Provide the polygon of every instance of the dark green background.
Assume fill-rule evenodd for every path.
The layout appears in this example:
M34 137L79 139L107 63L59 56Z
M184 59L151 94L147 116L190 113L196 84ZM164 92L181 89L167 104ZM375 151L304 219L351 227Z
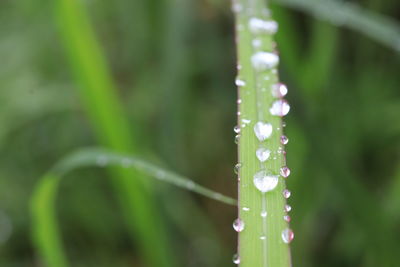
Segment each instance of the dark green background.
M286 130L290 140L287 147L288 163L292 170L288 185L293 194L289 202L292 206L292 225L296 236L292 248L294 266L352 266L398 266L400 247L400 62L398 53L358 33L319 21L300 12L274 5L274 14L280 25L277 41L281 57L281 80L289 86L288 98L292 109L286 120ZM104 1L85 1L92 23L113 75L125 114L135 132L134 142L140 146L140 155L186 176L203 185L230 196L236 196L236 180L232 170L236 159L233 129L236 109L234 25L228 2L215 0L180 1L158 0L124 0ZM51 1L24 1L2 0L0 4L0 266L9 267L41 266L31 241L29 203L34 186L42 175L62 157L78 148L98 144L76 90L77 85L59 34ZM91 168L71 172L62 183L57 208L67 254L72 266L99 267L146 266L134 241L129 238L115 193L111 188L104 168ZM162 183L154 183L154 197L169 234L170 245L180 266L207 267L232 266L231 257L235 253L236 237L231 224L236 215L235 209ZM400 14L400 5L396 0L375 1L358 1L363 7L394 18Z

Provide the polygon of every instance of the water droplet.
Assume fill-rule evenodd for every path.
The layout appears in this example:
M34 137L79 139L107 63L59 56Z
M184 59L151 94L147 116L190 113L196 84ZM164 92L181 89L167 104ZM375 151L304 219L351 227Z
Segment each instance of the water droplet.
M122 167L126 168L131 167L129 166L133 163L132 162L129 158L126 158L122 159L121 163Z
M273 96L277 98L283 98L288 92L287 86L285 84L281 83L277 83L273 85L272 84L272 89L271 91Z
M241 12L243 8L241 4L235 1L233 1L232 4L232 12L237 13Z
M233 223L233 228L236 232L240 232L244 230L245 225L243 221L242 220L238 218L239 219L236 219Z
M238 144L241 136L239 134L235 136L235 143Z
M287 222L290 222L291 221L291 217L288 215L284 215L283 219Z
M267 139L271 136L272 132L273 129L271 124L269 123L259 122L258 121L254 127L254 131L259 141L263 141Z
M250 211L250 208L246 207L243 207L242 210L245 211Z
M257 189L261 191L263 193L271 191L276 188L277 185L279 180L278 179L279 176L275 175L268 174L264 169L263 171L257 172L254 176L253 182Z
M291 195L291 192L287 189L286 188L283 192L283 194L284 198L288 199Z
M287 115L290 109L290 106L286 100L280 99L281 100L276 100L272 105L269 111L273 115L282 117L283 116Z
M279 62L279 58L276 54L268 52L257 52L252 56L251 61L254 68L258 71L264 71L273 68L277 66Z
M262 240L265 240L266 238L266 236L260 236L261 241Z
M258 18L250 18L249 23L249 28L252 33L257 34L264 33L269 34L273 34L277 32L278 28L278 24L276 21L270 20L269 21L260 19Z
M240 258L238 254L234 254L233 259L233 263L236 264L240 264Z
M262 43L263 42L259 39L253 39L252 42L253 47L256 48L257 48L261 47Z
M246 82L238 78L236 78L235 81L235 85L241 87L246 85Z
M286 166L282 167L281 166L280 172L281 176L285 178L287 178L290 174L291 173L290 169Z
M285 145L288 144L289 140L287 136L283 135L282 135L280 139L281 144Z
M101 156L98 156L96 161L97 165L100 165L98 166L103 167L107 165L108 164L108 160L107 156L103 155L99 155Z
M238 174L240 170L240 169L242 166L242 164L241 163L237 163L234 167L234 170L235 174Z
M286 127L286 122L282 122L282 127Z
M240 126L236 125L234 128L234 132L238 134L239 134L241 130Z
M263 148L259 148L258 150L257 148L256 155L260 162L265 162L270 156L271 151L269 149Z
M239 64L237 64L236 68L237 66L237 70L241 70L242 66Z
M237 101L237 104L241 104L242 102L241 98L240 100L239 98Z
M242 119L241 121L245 124L249 124L251 121L252 120L246 119Z
M284 208L285 213L286 212L290 212L292 208L290 205L286 204Z
M294 232L290 229L286 228L288 229L283 230L281 235L283 242L287 244L291 242L294 238Z
M266 216L267 218L267 211L263 211L260 213L261 217L265 218Z
M241 114L240 110L239 112L238 110L237 115L240 116Z

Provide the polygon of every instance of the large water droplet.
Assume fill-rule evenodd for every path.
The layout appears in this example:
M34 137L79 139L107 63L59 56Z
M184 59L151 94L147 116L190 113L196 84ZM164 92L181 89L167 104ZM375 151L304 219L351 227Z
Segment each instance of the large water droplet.
M257 172L254 176L253 182L257 189L263 193L271 191L276 188L277 185L279 180L277 175L272 175L263 170L264 171Z
M238 78L236 78L235 81L235 85L241 87L246 85L246 82L245 81Z
M235 174L238 174L240 170L240 169L242 166L242 164L241 163L237 163L234 167L234 170Z
M240 264L240 258L238 254L234 254L233 259L233 263L236 264Z
M289 141L288 137L284 135L282 135L280 139L281 144L286 145Z
M291 192L287 189L286 188L283 192L283 194L284 198L288 199L291 195Z
M256 155L260 162L265 162L270 156L271 151L269 149L263 148L259 148L258 150L257 148Z
M284 208L285 213L286 212L290 212L292 208L290 205L286 204Z
M259 141L263 141L267 139L271 136L273 128L271 124L270 123L258 122L257 122L254 127L254 131Z
M240 218L236 219L233 223L233 228L236 232L240 232L244 230L245 225L243 221Z
M258 18L250 18L249 23L249 28L252 33L257 34L261 33L272 34L276 33L278 29L278 24L276 21L268 20L270 21L260 19Z
M283 116L287 115L290 110L290 106L286 100L280 99L281 100L276 100L272 105L269 111L273 115L282 117Z
M283 217L286 222L290 222L291 221L291 217L288 215L284 215L284 217Z
M290 169L286 166L282 167L281 166L280 172L281 176L285 178L287 178L290 174L291 173Z
M283 242L287 244L291 242L294 238L294 232L290 229L286 228L288 229L283 230L281 235L282 237Z
M268 52L258 52L253 55L251 59L253 67L258 71L264 71L273 68L277 66L279 62L279 58L276 54Z
M240 126L236 125L234 128L234 132L238 134L239 134L241 130Z
M283 98L288 92L287 86L285 84L281 83L277 83L273 85L272 84L272 88L271 92L274 97L279 98Z

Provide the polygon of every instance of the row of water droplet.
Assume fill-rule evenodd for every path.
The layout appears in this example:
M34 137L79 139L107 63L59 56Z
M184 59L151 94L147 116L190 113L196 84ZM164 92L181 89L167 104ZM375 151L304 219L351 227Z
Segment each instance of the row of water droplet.
M286 179L290 174L290 170L286 165L286 153L281 145L275 153L283 154L284 160L284 166L281 167L278 175L266 170L262 166L261 170L254 174L253 179L254 186L263 194L272 191L277 187L279 180L279 175ZM263 142L271 137L273 132L273 127L271 123L261 120L254 124L254 133L260 143L259 147L255 152L257 158L262 164L271 158L271 150L263 146ZM269 113L273 116L284 117L290 110L290 106L284 98L288 91L286 85L281 83L277 83L271 86L271 94L275 99L269 109ZM275 68L279 62L279 58L277 54L273 52L256 51L251 58L251 63L254 70L258 72L269 70L276 72ZM272 20L267 20L251 17L248 23L249 30L254 34L273 34L277 32L278 24ZM234 127L235 137L235 143L239 144L241 129L252 123L250 119L241 118L240 124ZM282 241L287 244L293 240L294 234L291 229L287 228L281 231ZM235 231L240 232L245 229L245 222L239 218L233 222L233 227ZM285 214L283 218L288 224L291 220L288 213L292 208L286 204L284 208ZM246 81L236 77L235 84L240 88L246 86ZM253 48L260 48L262 44L261 39L255 38L252 42ZM280 135L280 142L282 146L286 145L290 140L284 135ZM241 12L242 7L234 1L232 8L234 12ZM284 189L282 193L284 198L288 199L292 193L288 189ZM263 202L263 209L260 214L263 220L266 220L267 212ZM236 253L232 260L236 264L240 264L240 258ZM235 164L235 173L239 174L242 163ZM267 239L264 232L259 238L264 241ZM242 207L242 211L250 211L249 207ZM239 98L236 103L240 105L243 101ZM239 64L238 70L242 68ZM242 115L239 111L238 116ZM268 75L265 79L269 79ZM286 125L282 124L283 128ZM272 158L277 160L277 157ZM262 91L267 90L263 88Z

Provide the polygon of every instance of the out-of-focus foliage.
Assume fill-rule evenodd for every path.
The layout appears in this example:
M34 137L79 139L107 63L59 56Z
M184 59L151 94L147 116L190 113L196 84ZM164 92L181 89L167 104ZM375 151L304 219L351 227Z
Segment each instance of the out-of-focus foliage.
M274 14L280 25L277 41L281 57L281 79L288 84L292 112L287 118L288 162L292 170L288 185L292 192L292 225L296 233L293 249L293 261L295 266L396 266L400 234L398 227L400 216L400 127L399 54L358 33L321 22L302 13L274 5ZM233 169L237 147L233 144L236 103L233 21L229 5L226 1L96 0L85 3L116 83L126 117L135 129L135 140L148 155L170 169L196 179L198 183L231 196L237 195ZM20 1L2 0L0 7L0 266L11 267L42 266L32 244L29 211L31 193L40 176L62 157L80 147L97 144L96 138L75 89L76 83L56 25L51 1ZM103 169L93 168L71 172L61 184L56 207L67 255L72 267L146 266L135 241L129 238L120 206ZM235 209L166 185L153 184L160 215L170 235L170 245L181 266L231 266L231 255L235 251L236 237L230 225L235 216ZM396 0L358 1L363 8L397 19L400 5Z

